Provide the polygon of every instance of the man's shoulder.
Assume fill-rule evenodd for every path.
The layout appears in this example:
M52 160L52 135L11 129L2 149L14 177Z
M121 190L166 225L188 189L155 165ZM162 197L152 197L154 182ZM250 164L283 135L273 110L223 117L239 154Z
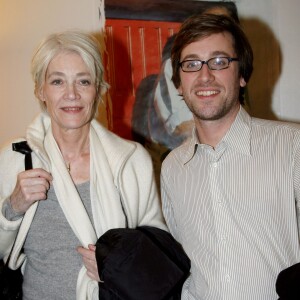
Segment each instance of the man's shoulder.
M187 153L189 153L190 145L187 141L171 151L164 160L162 164L162 169L166 169L171 167L174 168L179 168L183 166L186 163L187 159Z
M252 118L252 127L256 128L258 130L264 130L267 132L275 132L278 134L289 134L296 135L300 136L300 123L291 122L285 121L273 120L269 120L256 118Z

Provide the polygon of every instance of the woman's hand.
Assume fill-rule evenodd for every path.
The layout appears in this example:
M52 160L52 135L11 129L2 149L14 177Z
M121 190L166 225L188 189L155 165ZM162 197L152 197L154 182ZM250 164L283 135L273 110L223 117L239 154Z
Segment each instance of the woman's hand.
M90 249L86 249L83 247L78 247L77 250L79 254L81 254L83 261L83 263L87 270L87 275L92 279L98 282L100 282L101 281L98 273L98 269L97 264L95 250L96 250L96 246L91 244L87 246Z
M43 200L47 199L47 192L53 179L50 173L40 168L36 168L19 173L17 177L17 182L14 190L10 197L10 203L13 210L17 213L25 213L31 205L35 202L39 200Z

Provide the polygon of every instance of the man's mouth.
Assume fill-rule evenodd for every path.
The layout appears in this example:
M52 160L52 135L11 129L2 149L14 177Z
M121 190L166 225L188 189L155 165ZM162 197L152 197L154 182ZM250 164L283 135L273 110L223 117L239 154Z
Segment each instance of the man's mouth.
M209 96L214 95L219 93L220 92L213 90L215 91L202 91L204 90L196 92L196 95L199 96Z

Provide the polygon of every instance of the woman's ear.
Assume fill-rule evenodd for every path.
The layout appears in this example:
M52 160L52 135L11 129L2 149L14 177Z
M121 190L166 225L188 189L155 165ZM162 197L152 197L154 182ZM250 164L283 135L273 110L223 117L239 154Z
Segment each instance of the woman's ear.
M45 102L46 98L45 100L44 92L42 87L40 87L36 94L37 98L41 101Z

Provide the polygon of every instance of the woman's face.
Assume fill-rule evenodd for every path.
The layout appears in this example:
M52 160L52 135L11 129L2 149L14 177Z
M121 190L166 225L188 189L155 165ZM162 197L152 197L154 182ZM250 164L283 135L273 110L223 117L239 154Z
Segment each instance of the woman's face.
M40 91L40 100L46 103L47 110L52 121L52 130L72 130L82 128L88 125L94 115L94 104L96 96L96 88L89 71L86 65L80 55L74 52L61 52L51 60L48 66L45 77L45 82Z

